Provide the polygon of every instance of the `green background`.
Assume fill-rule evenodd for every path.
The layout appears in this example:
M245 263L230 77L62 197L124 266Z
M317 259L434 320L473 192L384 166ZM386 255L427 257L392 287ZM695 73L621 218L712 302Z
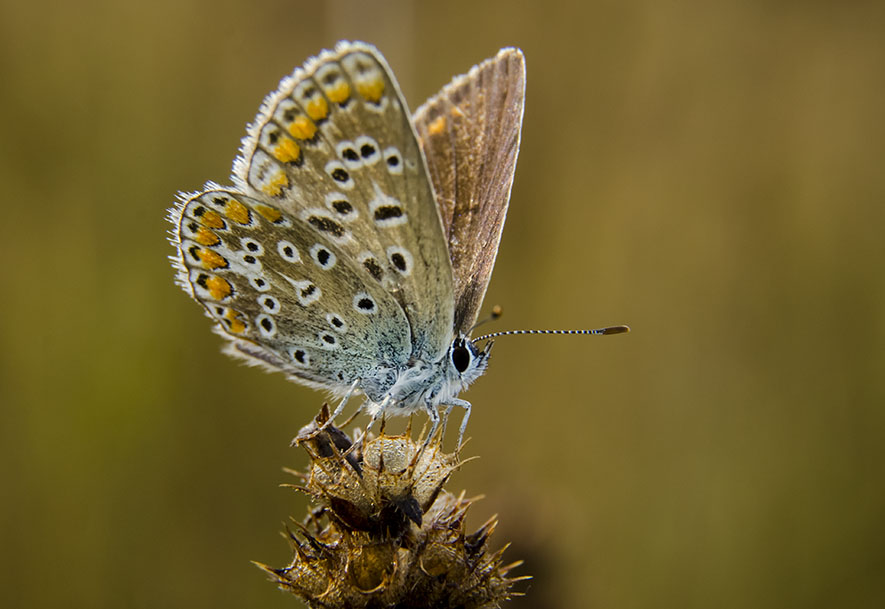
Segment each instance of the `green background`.
M0 7L0 171L2 194L0 353L0 591L3 607L293 607L299 603L268 584L249 559L282 566L290 557L277 533L287 516L303 516L306 500L276 485L289 481L280 467L305 465L305 456L287 443L321 404L321 394L227 360L199 307L173 285L164 215L178 190L194 190L210 179L225 183L243 131L264 95L305 58L343 37L369 40L386 54L413 109L458 73L507 45L519 45L527 56L528 88L523 143L508 222L486 305L503 304L506 316L490 329L633 325L632 334L607 338L528 337L499 340L488 375L464 395L474 403L466 455L480 455L450 482L451 490L486 495L472 512L474 526L496 512L502 521L494 538L535 577L522 607L688 608L885 607L885 69L885 4L877 2L480 2L411 3L157 0L137 3L97 0L51 4L6 1Z

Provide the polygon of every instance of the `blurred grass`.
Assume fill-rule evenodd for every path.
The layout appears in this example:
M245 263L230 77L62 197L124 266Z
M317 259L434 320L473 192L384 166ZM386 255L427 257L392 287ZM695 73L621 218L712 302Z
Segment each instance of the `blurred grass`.
M289 556L275 532L286 516L302 514L304 501L277 488L280 466L302 464L287 442L320 404L320 395L224 359L206 318L172 285L163 215L177 190L193 190L209 179L225 182L239 139L265 93L308 56L344 37L366 39L386 53L413 108L450 79L505 45L519 45L528 57L528 96L523 145L508 225L487 303L505 306L501 328L574 327L630 322L633 334L603 339L500 339L489 374L466 395L475 405L468 453L482 455L451 483L486 496L475 521L500 512L499 541L535 575L528 597L513 607L879 607L885 605L885 376L885 205L885 78L885 11L880 3L649 2L611 3L210 2L182 0L132 4L95 0L53 7L15 2L0 5L3 219L0 336L0 472L6 488L0 507L0 587L8 607L293 606L247 560L283 564Z

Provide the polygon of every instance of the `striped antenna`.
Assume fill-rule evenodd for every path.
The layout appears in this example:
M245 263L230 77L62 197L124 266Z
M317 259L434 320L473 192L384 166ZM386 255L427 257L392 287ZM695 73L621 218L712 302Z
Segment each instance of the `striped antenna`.
M471 340L474 342L488 339L500 336L527 334L581 335L607 335L625 333L630 331L630 327L626 325L618 325L596 329L576 330L515 330L492 333L481 336Z

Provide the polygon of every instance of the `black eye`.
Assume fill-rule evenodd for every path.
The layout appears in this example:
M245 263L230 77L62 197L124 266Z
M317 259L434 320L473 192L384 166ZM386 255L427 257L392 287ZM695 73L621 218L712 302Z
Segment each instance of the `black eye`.
M459 373L463 373L469 366L471 359L471 355L468 349L462 344L454 345L451 352L451 357L453 365Z

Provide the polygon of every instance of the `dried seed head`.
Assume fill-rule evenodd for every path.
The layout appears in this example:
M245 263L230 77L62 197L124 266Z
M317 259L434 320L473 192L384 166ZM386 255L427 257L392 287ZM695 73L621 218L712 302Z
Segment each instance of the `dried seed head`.
M409 607L469 608L494 607L519 593L510 591L513 583L526 577L508 578L508 571L519 564L502 565L502 550L490 554L487 542L497 523L494 517L472 534L465 532L466 513L473 501L447 492L442 487L460 462L455 455L442 452L438 438L426 444L412 440L410 430L399 436L382 435L366 441L361 449L346 454L352 443L342 431L330 425L318 432L329 413L324 409L313 424L303 429L296 441L311 456L308 471L299 475L306 485L298 488L312 496L317 506L295 532L287 531L295 554L289 566L278 570L259 564L282 589L292 592L314 608Z

